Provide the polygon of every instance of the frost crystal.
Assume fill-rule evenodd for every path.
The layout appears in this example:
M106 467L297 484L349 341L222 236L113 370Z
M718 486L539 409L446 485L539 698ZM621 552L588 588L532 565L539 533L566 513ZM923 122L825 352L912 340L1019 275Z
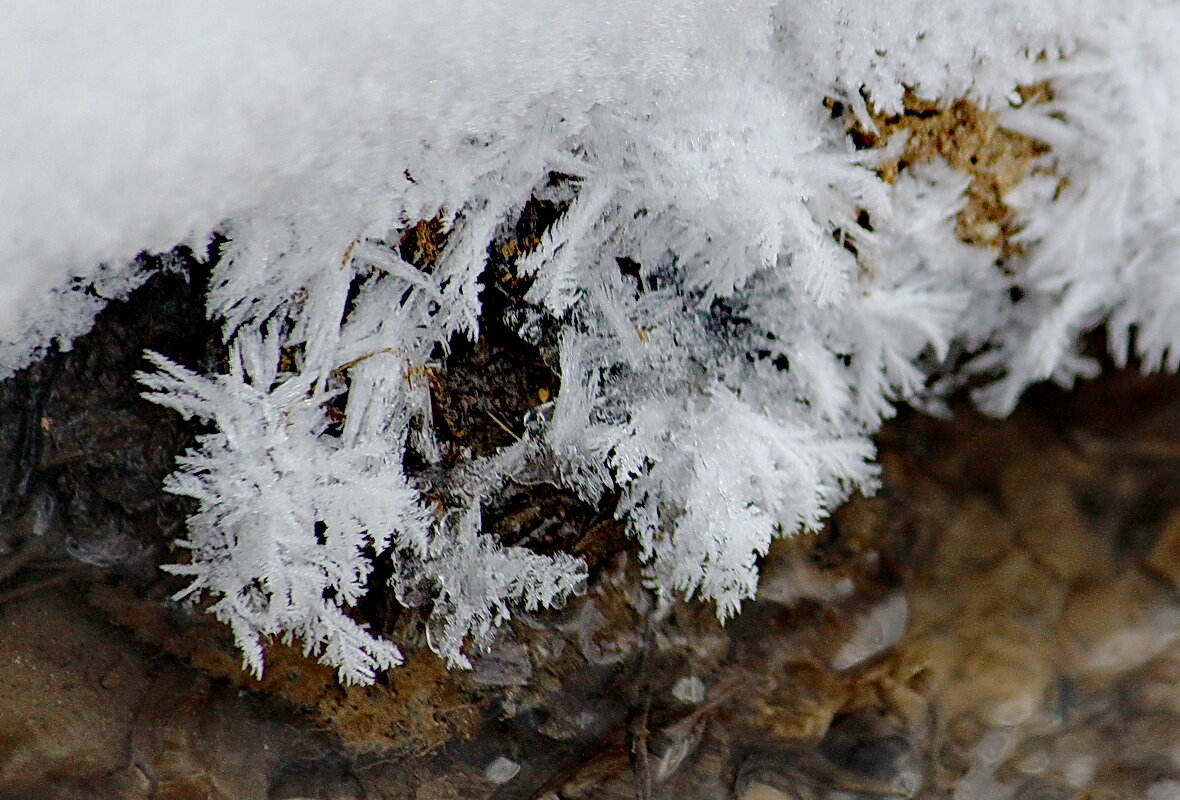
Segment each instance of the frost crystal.
M559 603L585 576L578 560L505 545L481 530L481 512L509 483L552 482L592 502L617 496L655 591L707 598L726 616L755 592L758 559L773 538L816 527L851 490L873 488L872 433L900 399L931 408L970 379L983 408L1005 413L1032 381L1093 375L1079 336L1106 321L1115 357L1155 368L1180 366L1180 115L1180 8L1153 0L988 0L982 3L734 0L455 2L422 5L304 0L276 11L222 0L154 5L15 2L0 33L0 165L0 372L9 372L82 332L107 298L123 296L147 276L129 259L139 251L200 242L216 227L228 240L211 280L207 310L222 326L231 357L223 375L200 375L154 354L142 379L152 400L209 425L167 486L198 501L177 571L231 629L256 673L267 637L295 637L348 681L365 681L398 661L398 650L350 617L381 559L394 573L384 591L430 610L429 643L459 666L511 612ZM559 392L513 423L518 441L493 453L463 453L445 465L433 426L430 373L457 342L480 337L489 253L530 202L543 200L564 211L512 265L528 294L515 300L509 321L561 377ZM940 160L911 165L890 182L873 169L906 146L899 133L877 150L856 148L835 108L877 134L873 113L901 114L908 92L938 102L966 99L1045 147L1029 175L1003 201L1017 213L1012 253L962 243L955 227L968 179ZM398 242L415 221L434 219L446 241L429 265L404 261ZM1045 102L1025 102L1020 87L1047 85Z

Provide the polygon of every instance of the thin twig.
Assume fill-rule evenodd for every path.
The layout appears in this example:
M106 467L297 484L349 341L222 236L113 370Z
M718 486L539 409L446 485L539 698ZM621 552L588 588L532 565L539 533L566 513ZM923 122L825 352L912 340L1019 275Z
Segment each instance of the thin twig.
M512 430L505 421L504 421L491 411L485 409L485 413L503 430L516 440L521 442L521 437Z
M347 269L350 265L352 261L355 249L358 243L358 240L353 240L346 250L341 263L341 269Z
M370 358L380 354L391 353L394 351L392 347L387 347L365 354L336 367L331 370L332 374L339 376L354 366Z
M74 577L67 573L61 573L47 578L38 582L28 584L0 593L0 606L27 595L32 594L41 590L70 580Z
M652 793L652 777L648 744L649 730L648 725L650 713L650 696L645 698L643 707L632 728L632 742L631 749L635 759L635 773L637 788L637 793L639 800L650 800Z

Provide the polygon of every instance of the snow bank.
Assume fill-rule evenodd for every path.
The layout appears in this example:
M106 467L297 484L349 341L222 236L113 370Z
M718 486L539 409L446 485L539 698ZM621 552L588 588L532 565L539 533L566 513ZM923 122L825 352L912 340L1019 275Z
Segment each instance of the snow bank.
M626 97L636 86L671 87L689 74L693 49L725 26L735 10L704 2L478 2L412 3L364 0L241 3L230 0L115 0L101 4L76 0L16 0L5 4L0 37L0 371L11 372L56 336L65 344L85 328L96 307L66 308L48 293L76 277L88 283L102 262L121 267L141 251L167 250L182 242L203 242L222 222L264 216L310 219L324 238L347 242L384 213L434 214L433 197L414 191L404 175L409 168L423 169L430 150L453 150L459 138L517 137L531 133L527 120L549 114L574 126L594 103ZM460 193L474 164L459 166L449 157L442 175L424 175ZM101 283L103 295L124 294L128 287L112 279Z

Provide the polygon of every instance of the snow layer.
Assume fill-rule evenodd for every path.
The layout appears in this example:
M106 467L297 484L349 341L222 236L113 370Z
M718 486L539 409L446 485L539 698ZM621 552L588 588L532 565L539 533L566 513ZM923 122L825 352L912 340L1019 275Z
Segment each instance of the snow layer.
M141 251L166 250L183 241L200 242L226 220L266 215L314 219L324 237L347 241L384 212L435 213L428 200L410 191L404 172L422 168L428 149L452 149L460 137L518 136L530 130L523 120L538 114L582 116L593 103L624 98L638 85L669 86L686 79L693 50L712 33L734 26L731 9L705 2L560 2L556 0L420 3L379 0L311 0L243 3L232 0L111 0L15 0L5 3L0 34L0 337L0 371L11 371L58 333L65 343L79 332L78 311L45 306L46 295L72 277L90 278L100 263L124 264ZM438 180L458 190L469 178L450 163Z
M105 298L123 295L146 276L134 255L223 232L229 240L208 297L210 315L221 320L234 358L227 375L202 376L158 358L143 379L153 400L214 423L168 484L201 504L189 523L189 573L259 671L266 636L294 635L349 680L369 680L399 655L346 616L372 570L368 552L390 552L399 567L390 587L404 603L431 605L430 644L457 665L512 611L557 603L583 576L577 560L503 547L480 532L480 509L507 480L557 482L592 500L617 492L655 590L711 598L726 615L755 591L757 558L773 537L815 527L851 489L873 487L871 434L899 398L930 405L970 377L987 380L979 401L1002 413L1030 381L1090 374L1077 342L1086 328L1109 319L1117 355L1172 368L1180 365L1180 308L1176 97L1180 8L1158 1L993 0L972 4L840 0L399 2L17 2L6 5L0 52L0 369L8 372L83 331ZM518 322L523 337L547 330L561 392L529 415L519 443L455 467L444 503L403 461L439 461L422 371L454 335L476 336L486 249L534 194L569 202L569 210L516 269L535 279ZM907 87L929 99L969 98L1050 147L1039 171L1008 200L1022 211L1024 255L997 267L997 253L960 243L953 224L967 181L942 162L917 166L889 185L872 170L881 152L856 150L822 101L836 98L871 127L866 104L896 112ZM432 271L406 264L392 245L409 222L440 215L450 234ZM1050 102L1022 105L1016 87L1050 81ZM342 430L328 424L330 401L346 403ZM639 279L619 271L620 256L639 264Z

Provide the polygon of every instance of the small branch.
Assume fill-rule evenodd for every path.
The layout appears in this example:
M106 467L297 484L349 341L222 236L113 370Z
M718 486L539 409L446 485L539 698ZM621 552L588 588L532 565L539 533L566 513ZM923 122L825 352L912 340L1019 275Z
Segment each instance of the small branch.
M358 240L353 240L345 251L340 267L342 269L346 269L350 266L353 259L354 252L358 244Z
M499 427L511 436L517 441L521 441L521 437L512 430L505 421L489 410L485 410L485 412L490 419Z
M61 573L47 578L38 582L28 584L0 593L0 607L12 601L56 585L67 582L72 579L72 575L68 573Z
M648 749L650 705L650 697L646 697L642 709L632 727L632 736L631 751L635 759L635 773L638 800L649 800L652 796L652 776L650 760Z
M380 354L391 353L395 351L392 347L387 347L358 357L347 362L332 369L331 374L340 376L354 366L368 359Z

